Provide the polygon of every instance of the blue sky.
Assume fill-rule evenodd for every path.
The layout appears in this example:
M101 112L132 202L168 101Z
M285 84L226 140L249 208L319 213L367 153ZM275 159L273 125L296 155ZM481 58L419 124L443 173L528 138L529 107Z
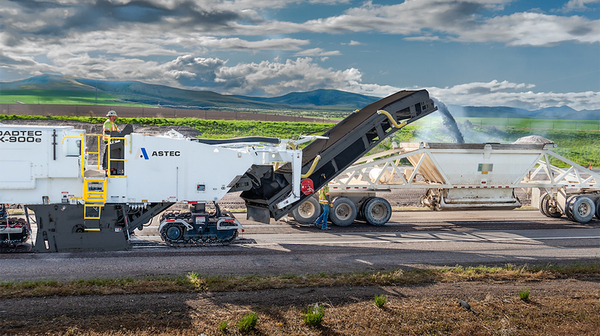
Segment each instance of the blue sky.
M215 91L220 93L260 96L279 96L290 92L320 89L336 89L376 96L384 96L402 89L426 88L435 97L451 105L492 106L509 106L532 109L566 105L576 109L600 109L600 0L417 0L395 1L309 0L242 0L220 1L187 0L0 0L0 81L11 81L46 73L105 80L134 80L189 89Z

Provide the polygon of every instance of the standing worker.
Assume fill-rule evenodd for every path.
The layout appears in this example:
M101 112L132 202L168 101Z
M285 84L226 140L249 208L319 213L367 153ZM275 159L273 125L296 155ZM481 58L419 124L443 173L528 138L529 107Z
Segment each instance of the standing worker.
M109 136L112 131L119 131L117 124L115 122L117 118L117 114L114 110L110 110L107 114L108 119L104 122L103 127L103 135L104 133L103 140L105 145L105 149L103 159L103 164L102 162L103 169L107 170L108 165L107 158L108 144Z
M332 229L328 227L327 224L329 214L329 210L331 206L329 191L329 188L327 184L319 191L319 202L322 207L322 214L318 217L316 221L316 225L319 225L321 222L321 230L328 230ZM325 175L323 174L320 176L325 180Z

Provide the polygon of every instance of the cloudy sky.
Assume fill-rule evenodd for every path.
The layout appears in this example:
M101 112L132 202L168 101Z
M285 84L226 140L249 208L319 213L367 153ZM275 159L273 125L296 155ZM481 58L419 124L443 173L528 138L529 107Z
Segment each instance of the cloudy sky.
M319 89L336 89L383 97L401 89L427 88L432 95L449 104L483 106L511 106L532 109L567 105L576 109L600 109L600 0L400 0L394 1L310 0L0 0L0 81L10 81L42 74L56 74L104 80L133 80L182 88L257 96L278 96L289 92Z

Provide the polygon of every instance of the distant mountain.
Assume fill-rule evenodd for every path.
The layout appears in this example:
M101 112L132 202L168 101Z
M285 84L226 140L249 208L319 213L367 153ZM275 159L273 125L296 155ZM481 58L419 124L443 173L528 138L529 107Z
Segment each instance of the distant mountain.
M90 92L102 93L124 103L139 103L169 107L200 109L278 110L314 110L342 112L341 115L364 107L380 98L336 90L316 90L308 92L295 92L277 97L259 97L224 95L210 91L185 90L161 85L148 84L136 81L105 81L89 79L82 79L57 75L44 75L11 82L0 82L0 94L10 95L17 92L23 94L30 90L47 91L48 94L57 95L68 90L69 95L76 96L78 92L85 93L88 97ZM514 118L576 119L587 120L600 120L600 110L587 110L577 111L567 106L553 107L532 111L523 109L501 106L494 107L484 106L449 106L449 110L454 116L479 117Z
M303 93L299 92L271 98L224 95L210 91L185 90L161 85L148 84L136 81L105 81L89 79L83 79L54 75L43 75L12 82L0 82L0 89L7 95L12 91L36 90L61 91L70 91L71 96L76 91L89 92L94 91L108 95L119 101L126 103L138 103L182 108L205 109L255 109L266 110L313 109L350 112L355 109L363 107L379 99L379 98L334 90L319 90Z
M232 96L223 95L210 91L204 91L186 90L160 85L147 84L135 81L100 81L85 79L77 79L78 82L88 85L96 87L102 92L119 96L124 101L154 105L196 108L211 108L224 107L239 108L262 109L273 109L277 107L271 104L266 104Z
M58 90L63 91L94 91L95 88L79 82L76 79L68 77L55 75L43 75L39 76L33 77L27 79L10 82L0 82L0 90L50 90L54 91Z
M272 103L283 104L293 106L303 106L307 107L330 106L330 107L337 106L345 108L350 107L354 109L359 109L380 99L380 98L336 90L320 89L308 92L294 92L282 96L269 98L261 97L251 97L237 96L245 99Z

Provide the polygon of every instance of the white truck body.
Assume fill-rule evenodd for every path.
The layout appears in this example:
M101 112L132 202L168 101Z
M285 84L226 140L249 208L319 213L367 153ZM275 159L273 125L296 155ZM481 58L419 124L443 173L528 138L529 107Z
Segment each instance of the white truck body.
M585 168L553 152L556 145L551 142L534 144L477 144L435 143L402 143L395 149L363 157L329 183L330 193L333 198L345 199L345 204L338 215L333 210L332 219L335 224L339 215L345 218L369 218L370 214L366 213L365 207L368 201L377 198L380 206L373 208L379 211L391 211L391 206L384 198L376 197L376 193L388 192L394 189L423 189L422 204L436 210L505 209L514 209L523 205L513 192L517 188L524 188L531 192L533 205L540 208L543 214L555 217L565 214L571 219L582 222L589 221L600 206L600 174ZM313 200L311 204L302 204L293 216L302 221L310 221L310 217L319 213L318 205ZM381 213L379 218L386 218ZM582 199L576 204L577 198ZM354 208L349 204L354 202Z

